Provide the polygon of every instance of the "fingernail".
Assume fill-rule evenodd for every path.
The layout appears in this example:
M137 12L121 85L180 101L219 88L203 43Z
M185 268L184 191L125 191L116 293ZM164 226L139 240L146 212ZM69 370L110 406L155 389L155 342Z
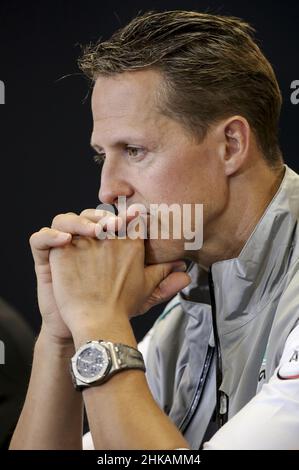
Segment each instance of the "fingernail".
M172 272L185 272L187 268L186 264L185 263L181 263L179 264L174 266L172 270Z
M71 234L69 233L63 232L59 232L57 236L57 238L58 238L62 241L66 241L70 239L71 238Z
M168 278L164 279L159 285L159 288L162 290L164 290L165 286L166 288L168 283L167 279Z

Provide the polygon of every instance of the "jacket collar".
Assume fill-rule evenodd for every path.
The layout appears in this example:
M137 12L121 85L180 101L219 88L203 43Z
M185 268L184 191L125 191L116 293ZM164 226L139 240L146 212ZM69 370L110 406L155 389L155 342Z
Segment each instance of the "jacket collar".
M293 243L299 215L299 176L285 165L285 172L281 185L250 236L238 257L231 259L217 262L212 265L212 274L214 282L217 313L217 321L220 334L226 334L239 328L252 319L271 299L273 292L287 270L291 260L292 251L291 247ZM209 297L207 279L207 274L193 262L189 268L188 272L192 280L191 284L180 293L180 299L183 309L192 316L196 316L196 302L209 303Z

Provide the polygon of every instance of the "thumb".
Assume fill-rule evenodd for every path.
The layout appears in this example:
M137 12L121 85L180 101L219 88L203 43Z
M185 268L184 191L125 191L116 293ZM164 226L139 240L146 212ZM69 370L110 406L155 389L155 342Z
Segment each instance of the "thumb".
M160 295L163 300L167 300L176 294L184 288L190 284L191 280L190 276L186 273L172 272L159 284L157 288L159 289Z
M190 276L184 272L186 269L186 264L180 260L173 262L147 266L145 269L146 285L147 293L155 298L159 299L160 302L167 300L185 287L190 284L191 280Z

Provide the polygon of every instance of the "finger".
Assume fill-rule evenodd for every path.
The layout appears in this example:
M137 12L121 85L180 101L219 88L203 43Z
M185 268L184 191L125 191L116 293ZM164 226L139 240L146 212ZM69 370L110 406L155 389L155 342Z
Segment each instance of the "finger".
M123 219L119 216L114 216L110 214L110 215L103 216L98 222L96 225L96 236L101 239L100 235L103 231L112 233L114 234L121 230L122 226L123 227L124 223Z
M148 299L145 305L144 304L140 313L144 313L154 306L158 305L164 302L168 301L172 298L179 292L191 283L191 279L188 274L184 272L179 272L185 269L185 267L179 264L176 266L174 265L175 272L173 271L168 274L152 291L147 292Z
M88 219L93 222L97 223L99 220L105 216L112 216L116 215L115 213L111 211L111 212L107 210L103 210L91 208L92 209L86 209L81 212L80 215Z
M144 313L154 306L158 305L171 299L175 295L189 284L191 280L188 274L184 273L171 273L159 284L154 290L148 298L147 304L145 304L141 313Z
M35 263L40 266L48 263L49 257L49 250L54 247L62 246L70 242L72 237L70 233L61 232L54 229L45 227L38 232L32 234L29 241L31 247L32 253Z
M142 215L146 217L147 213L145 206L142 204L134 203L129 206L126 212L127 216L135 217L138 216Z
M130 206L126 212L122 212L117 215L114 213L107 210L93 209L86 209L81 212L80 216L85 218L97 224L95 230L95 234L98 239L106 238L105 232L109 232L110 235L115 234L121 230L135 218L140 214L139 205Z
M190 276L186 273L172 272L161 282L157 288L159 289L160 298L164 301L167 300L175 295L190 284L191 280Z
M98 219L96 230L96 237L100 239L106 239L108 234L114 239L116 234L125 236L127 234L126 227L128 228L129 224L132 220L136 218L135 214L122 213L118 215L113 215L111 212L102 210L103 211L97 211L97 215L93 215L93 220L96 220L96 216Z
M79 214L84 217L85 217L93 222L98 222L101 220L106 219L106 217L109 219L114 217L118 217L122 219L127 222L133 219L137 215L124 212L122 212L116 215L114 212L106 210L100 209L85 209Z
M96 223L95 223L84 217L71 213L65 214L60 214L56 216L53 220L52 224L52 228L60 231L83 236L94 237L95 233Z
M134 211L132 209L133 206L130 206L127 211L121 212L117 215L112 211L105 210L99 209L85 209L79 214L93 222L97 223L101 222L96 230L96 236L101 239L101 232L106 229L108 231L115 233L119 231L132 220L137 216L138 210Z
M141 204L135 203L130 205L126 211L119 214L125 221L126 219L126 223L128 223L134 219L136 218L140 218L141 217L145 222L145 220L147 216L146 208Z
M150 265L145 268L145 273L147 281L148 289L152 290L159 286L167 277L171 273L177 272L181 272L186 275L178 278L185 280L186 283L190 279L189 276L184 273L187 267L183 261L178 260L173 262Z
M147 238L147 220L144 215L138 214L140 215L135 216L134 214L133 218L134 220L129 221L128 225L127 226L127 235L131 240L139 239L143 240Z
M123 217L107 210L91 209L86 209L81 212L80 216L83 216L93 222L97 224L96 231L96 237L101 239L101 233L104 231L109 231L112 233L117 233L124 226L125 220Z

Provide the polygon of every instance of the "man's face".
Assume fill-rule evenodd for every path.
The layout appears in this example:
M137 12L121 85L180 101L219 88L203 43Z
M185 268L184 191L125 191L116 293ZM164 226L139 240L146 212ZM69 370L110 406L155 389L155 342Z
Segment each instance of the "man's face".
M97 152L104 155L105 159L102 170L99 198L102 203L117 204L117 196L127 196L127 207L134 203L143 204L147 209L152 204L204 204L204 228L222 212L225 203L226 185L220 160L217 156L218 142L211 130L202 143L196 142L180 123L164 115L158 110L156 93L162 79L158 72L151 70L146 71L127 72L111 77L99 77L95 84L92 97L92 108L94 125L91 142ZM146 240L146 263L170 261L185 258L196 259L196 253L184 249L184 239Z

